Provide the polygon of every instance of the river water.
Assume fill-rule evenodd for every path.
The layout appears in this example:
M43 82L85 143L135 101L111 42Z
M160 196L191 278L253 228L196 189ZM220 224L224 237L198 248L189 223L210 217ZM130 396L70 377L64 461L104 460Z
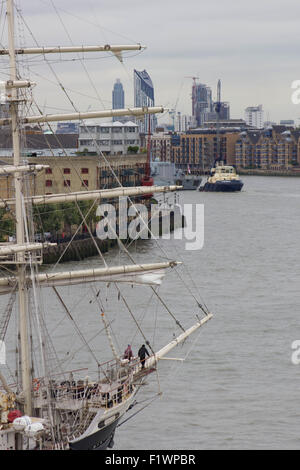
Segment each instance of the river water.
M243 178L245 184L242 192L234 194L189 192L180 192L180 204L204 204L204 247L195 251L186 250L186 239L138 241L130 247L131 255L139 262L161 261L168 258L184 261L183 266L169 274L160 288L160 294L172 312L186 329L195 322L194 313L200 313L192 295L200 294L214 317L182 347L175 348L169 355L174 358L186 358L185 362L173 361L162 361L159 371L150 375L137 397L138 405L132 409L132 413L146 407L117 429L114 449L298 449L300 445L300 413L299 409L300 367L292 362L292 343L300 338L300 272L299 268L300 248L300 178L262 177L248 176ZM86 286L74 286L59 289L67 306L98 357L106 361L112 355L106 336L100 340L101 321L100 310L103 305L113 331L113 341L121 353L130 342L135 353L144 340L128 310L112 287L102 287L98 297ZM158 349L181 333L173 319L148 288L120 286L129 307L154 349ZM48 293L44 300L44 307L50 324L48 328L67 370L89 366L89 375L94 367L93 358L82 349L78 336L64 318L58 301ZM99 266L99 257L93 257L79 263L66 263L58 269L94 267ZM126 258L114 249L105 255L108 264L126 262Z
M176 366L165 383L163 396L121 428L116 436L116 448L124 449L298 449L300 445L300 413L299 408L300 366L294 365L291 359L293 351L291 345L294 340L300 339L300 272L299 268L300 250L300 178L262 177L243 177L245 185L241 193L235 194L187 192L181 194L181 202L186 203L203 203L205 208L205 240L203 249L199 251L185 251L180 241L164 242L164 248L175 255L180 253L211 311L215 314L212 320L205 325L187 362ZM180 293L174 289L172 293L177 300L181 301Z

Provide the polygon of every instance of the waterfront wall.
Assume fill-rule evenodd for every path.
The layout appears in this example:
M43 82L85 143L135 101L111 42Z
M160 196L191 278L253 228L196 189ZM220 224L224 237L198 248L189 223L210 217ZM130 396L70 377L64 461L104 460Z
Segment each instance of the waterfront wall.
M97 246L100 249L101 253L105 253L111 248L117 245L117 239L112 239L100 240L95 235L93 240L90 237L77 240L74 239L70 244L69 240L65 242L61 241L55 246L51 246L45 249L43 255L43 264L52 264L57 262L80 261L88 257L96 256L98 252ZM170 222L170 232L173 232L175 228L179 228L175 225L175 221L178 220L174 215L174 213L171 209L170 213L159 214L159 236L161 236L163 232L163 220L166 216ZM185 219L183 215L180 220L181 220L182 228L185 224ZM150 231L151 229L151 222L149 222ZM122 241L126 243L126 239Z
M288 176L299 177L300 175L300 171L292 170L280 170L260 169L246 169L238 168L237 172L238 171L239 175L245 175L266 176Z

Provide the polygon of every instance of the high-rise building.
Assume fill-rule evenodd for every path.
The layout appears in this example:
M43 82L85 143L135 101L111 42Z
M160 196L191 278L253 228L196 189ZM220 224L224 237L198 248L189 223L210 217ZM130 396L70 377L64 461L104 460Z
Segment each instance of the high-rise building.
M258 106L252 107L247 107L245 110L245 120L248 125L252 127L257 128L259 129L264 127L263 114L262 104Z
M122 109L125 107L125 103L123 86L120 80L121 79L117 79L114 85L112 93L112 109ZM121 121L123 120L119 118L121 117L113 117L113 121Z
M154 89L152 81L149 75L146 70L140 71L134 70L134 106L137 107L149 106L150 107L154 106ZM157 126L157 120L156 116L152 114L153 115L145 115L144 119L137 122L139 126L140 133L148 133L149 129L149 118L150 120L150 132L153 133Z
M219 117L220 120L230 120L230 106L228 102L220 102L220 106ZM214 109L214 111L206 113L205 112L204 119L204 123L211 121L217 121L217 113ZM213 103L213 107L215 110L215 104L217 103Z
M211 88L204 84L197 84L195 80L192 89L192 114L196 122L196 126L201 126L204 122L207 114L213 111L212 94Z

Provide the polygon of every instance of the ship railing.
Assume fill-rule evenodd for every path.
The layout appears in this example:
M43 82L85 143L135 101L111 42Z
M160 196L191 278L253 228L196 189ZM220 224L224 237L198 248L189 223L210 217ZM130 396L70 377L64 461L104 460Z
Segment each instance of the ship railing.
M25 252L22 260L20 263L19 255L18 253L14 253L5 255L1 255L0 258L1 264L11 264L15 265L20 264L27 264L31 261L37 264L42 264L43 260L43 249L39 250L34 253L30 253L30 254Z
M51 379L47 385L44 378L33 380L33 387L34 397L42 403L50 392L50 398L62 406L76 408L81 407L80 402L88 403L90 407L100 408L98 407L110 408L123 401L133 392L133 383L139 375L139 373L144 371L141 362L139 358L134 357L130 360L111 360L101 364L101 370L97 381L91 382L87 376L84 380L66 380L64 374L63 381ZM147 365L148 359L154 358L154 354L145 360L145 373L147 370Z
M108 409L126 400L134 390L133 383L133 374L130 369L129 374L117 376L116 380L107 382L88 382L83 380L73 381L66 381L59 383L53 381L47 386L43 380L36 380L33 385L34 396L37 408L42 405L50 392L50 399L56 403L58 408L73 409L78 409L82 406L88 406L92 408L104 408Z
M97 390L88 397L88 403L89 407L94 408L102 408L108 409L121 403L127 399L132 393L134 389L132 381L132 377L127 377L127 379L123 381L118 381L112 384L99 384Z

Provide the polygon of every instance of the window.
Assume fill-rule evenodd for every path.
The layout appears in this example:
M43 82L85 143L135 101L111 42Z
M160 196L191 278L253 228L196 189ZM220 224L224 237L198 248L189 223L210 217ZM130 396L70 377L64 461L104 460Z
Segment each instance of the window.
M96 131L96 126L83 126L84 131L90 133L88 132L92 133L95 133Z
M50 168L46 168L45 171L46 174L52 174L52 169Z
M52 186L53 183L52 180L46 180L46 186L48 187Z
M83 186L84 186L88 187L89 185L89 181L87 180L83 180L82 185Z
M64 174L70 174L70 168L64 168L63 171Z
M70 186L70 180L64 180L64 186Z
M89 169L87 168L82 168L81 171L82 174L88 174L89 173Z

